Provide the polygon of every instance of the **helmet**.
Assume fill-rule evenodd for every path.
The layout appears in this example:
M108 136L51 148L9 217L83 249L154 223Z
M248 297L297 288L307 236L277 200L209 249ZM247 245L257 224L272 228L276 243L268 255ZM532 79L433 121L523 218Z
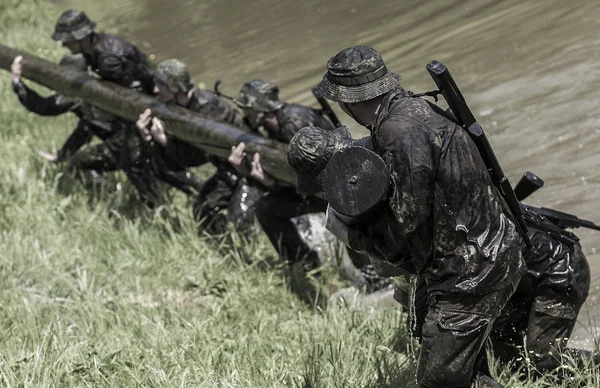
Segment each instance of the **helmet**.
M242 108L248 108L260 112L271 112L280 108L284 103L278 99L279 88L274 84L260 79L253 79L244 84L237 97L233 100L235 104Z
M69 9L60 16L56 24L52 39L63 42L78 40L82 39L92 33L96 25L96 23L90 20L84 12L77 10Z
M186 93L191 89L192 85L191 78L186 66L184 63L176 59L168 59L159 63L156 69L153 73L154 77L166 85L167 85L170 90L175 93Z

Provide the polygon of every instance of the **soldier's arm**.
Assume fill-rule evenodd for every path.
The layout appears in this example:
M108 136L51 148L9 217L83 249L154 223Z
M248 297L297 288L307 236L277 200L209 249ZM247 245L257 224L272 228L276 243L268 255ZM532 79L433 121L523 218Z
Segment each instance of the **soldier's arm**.
M61 148L57 154L57 161L63 161L76 152L84 145L90 142L93 136L93 135L88 125L82 120L80 120L77 125L75 129Z
M47 97L41 97L39 94L28 87L21 81L13 83L13 89L22 105L28 110L39 115L46 116L56 116L76 109L79 105L78 101L70 99L58 94L51 95Z

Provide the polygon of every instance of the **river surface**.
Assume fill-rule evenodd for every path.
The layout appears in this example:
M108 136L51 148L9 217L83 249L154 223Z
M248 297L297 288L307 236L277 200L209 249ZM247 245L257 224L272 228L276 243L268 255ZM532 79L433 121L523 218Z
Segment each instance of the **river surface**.
M234 95L248 78L263 78L279 84L282 99L317 106L309 90L322 78L327 60L341 49L358 44L370 45L381 51L388 68L403 75L404 88L417 92L435 89L425 69L427 62L435 58L447 65L485 129L504 169L513 185L527 169L543 178L546 186L527 200L529 204L559 209L600 223L600 0L569 1L559 0L464 0L396 1L358 0L300 1L278 0L58 0L60 7L84 9L98 24L98 30L124 35L157 61L173 57L186 61L196 83L211 89L216 79L222 79L221 91ZM577 232L592 267L592 289L575 336L578 342L597 332L596 318L600 318L596 300L600 294L600 233L580 228ZM366 133L335 107L341 119L358 135Z

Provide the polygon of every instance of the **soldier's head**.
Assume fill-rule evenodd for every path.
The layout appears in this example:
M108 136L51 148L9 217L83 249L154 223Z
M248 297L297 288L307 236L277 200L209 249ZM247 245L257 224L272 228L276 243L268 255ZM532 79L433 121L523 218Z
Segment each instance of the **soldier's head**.
M88 68L87 62L84 57L80 54L74 55L70 55L68 54L63 56L59 62L59 65L78 71L87 72Z
M186 96L193 87L190 75L186 65L182 61L175 59L166 59L158 64L153 74L154 82L155 83L154 92L160 101L165 102L177 102L178 98L177 97L181 95Z
M342 110L362 125L368 127L374 124L379 106L385 95L400 86L401 76L388 71L386 66L380 54L373 48L366 46L355 46L343 50L330 59L327 64L327 72L318 86L319 90L323 96L333 101L338 102Z
M78 10L70 9L62 13L56 24L52 39L59 41L74 54L78 54L84 52L86 47L86 43L93 34L96 23L90 20L84 12Z
M283 103L278 97L279 89L275 84L259 79L253 79L244 84L236 98L234 98L234 103L242 109L245 117L250 124L252 129L256 129L264 124L266 118L273 115L275 111L282 107Z
M354 144L348 127L341 127L331 130L327 130L311 126L303 128L297 132L290 142L288 149L288 162L292 168L296 172L297 184L297 191L302 194L311 195L323 192L326 178L325 168L330 158L337 152Z

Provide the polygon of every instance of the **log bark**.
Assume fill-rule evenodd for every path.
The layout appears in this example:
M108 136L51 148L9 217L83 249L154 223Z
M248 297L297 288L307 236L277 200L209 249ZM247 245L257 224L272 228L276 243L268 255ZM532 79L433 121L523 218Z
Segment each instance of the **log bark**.
M176 105L161 103L152 97L81 72L66 68L27 53L0 44L0 68L10 71L10 67L14 58L19 55L23 55L23 77L31 80L65 95L78 97L113 114L130 121L136 121L139 114L147 108L151 109L155 115L164 121L167 132L208 152L220 156L228 156L232 146L242 142L246 143L246 152L250 155L259 152L264 170L271 175L295 186L295 175L287 161L287 145L252 134L244 132L227 124L215 121Z

